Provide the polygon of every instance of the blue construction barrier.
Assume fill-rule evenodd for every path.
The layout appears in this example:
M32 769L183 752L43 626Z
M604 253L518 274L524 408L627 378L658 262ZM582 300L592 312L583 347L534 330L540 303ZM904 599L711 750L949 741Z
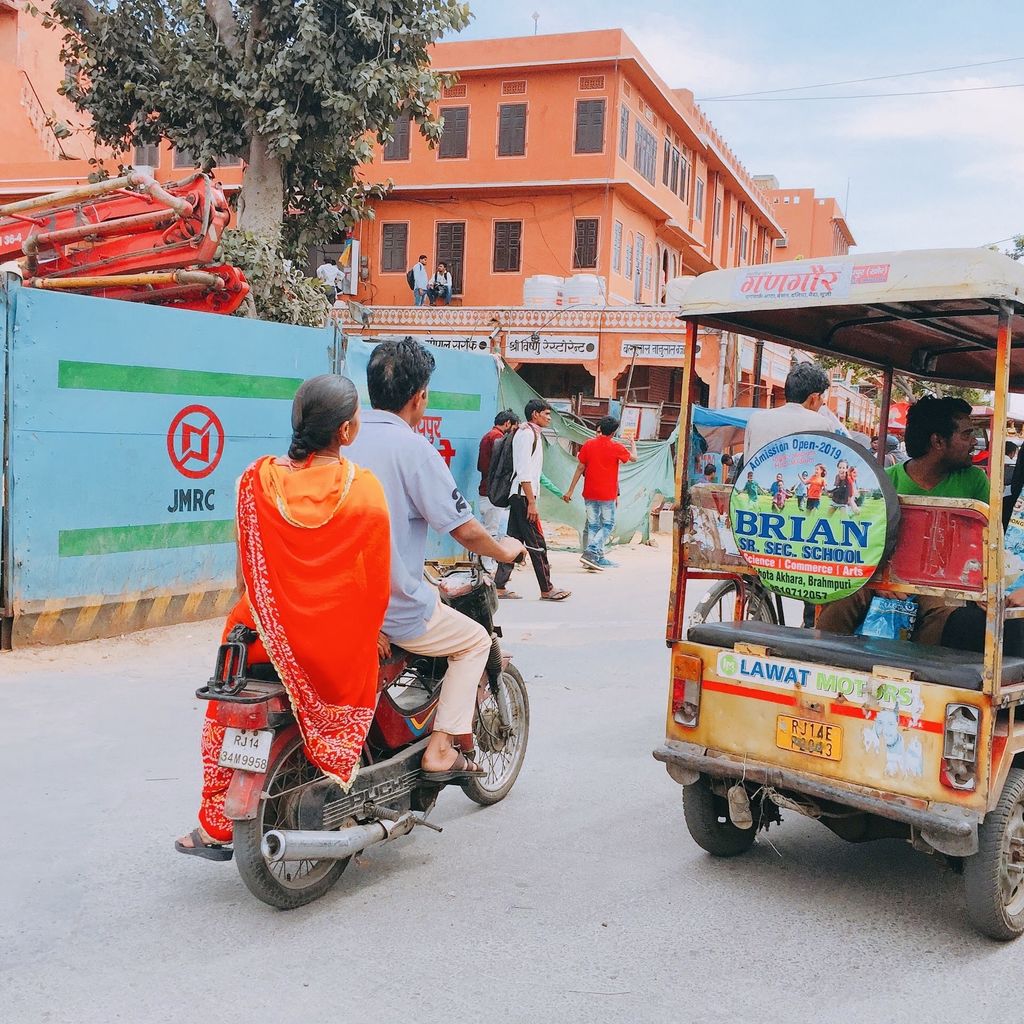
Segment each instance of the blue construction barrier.
M303 378L342 369L344 340L335 326L314 329L23 288L11 277L0 294L8 377L0 379L4 397L3 435L8 455L0 523L0 614L13 644L62 642L220 614L230 606L235 582L234 513L235 481L247 465L262 454L285 452L290 437L290 402ZM498 373L491 357L440 351L425 431L451 465L467 496L476 492L476 442L494 418ZM372 346L354 341L346 369L365 396L365 363ZM439 542L435 554L455 553Z

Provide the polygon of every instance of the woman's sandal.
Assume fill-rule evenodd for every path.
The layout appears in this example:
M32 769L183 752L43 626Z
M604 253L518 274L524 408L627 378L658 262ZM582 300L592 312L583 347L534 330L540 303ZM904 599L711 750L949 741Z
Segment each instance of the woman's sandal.
M192 846L186 846L180 839L175 841L174 846L175 850L186 855L196 856L213 861L222 862L231 860L233 856L233 850L229 845L210 842L204 839L201 831L197 828L192 831L188 837L192 841Z
M554 589L540 595L541 600L554 601L561 601L571 596L571 592L563 589Z
M451 782L460 782L466 779L486 775L486 770L482 769L460 752L450 767L444 771L432 772L422 771L422 777L424 781L437 784L443 784Z

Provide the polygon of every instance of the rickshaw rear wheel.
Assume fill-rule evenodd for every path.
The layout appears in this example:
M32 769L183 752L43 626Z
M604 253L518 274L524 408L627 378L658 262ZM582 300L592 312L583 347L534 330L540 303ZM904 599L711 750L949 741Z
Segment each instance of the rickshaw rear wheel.
M983 934L1000 941L1010 941L1024 933L1024 768L1011 768L997 805L985 818L979 829L979 851L964 861L964 876L967 912L972 924Z
M735 603L740 586L745 589L745 620L778 624L778 617L770 595L759 586L732 580L723 580L714 586L695 608L691 620L693 624L733 621Z
M701 775L697 782L683 787L682 796L685 821L692 838L704 850L715 857L735 857L745 852L753 845L757 828L739 829L729 818L727 799L713 792L709 777Z

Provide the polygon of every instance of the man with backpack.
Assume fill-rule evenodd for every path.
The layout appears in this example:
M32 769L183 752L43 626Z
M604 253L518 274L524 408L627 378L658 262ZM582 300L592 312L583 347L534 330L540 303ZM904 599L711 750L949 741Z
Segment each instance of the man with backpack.
M407 281L414 294L414 304L421 307L427 300L429 285L427 270L427 255L421 253L416 264L407 271Z
M539 399L530 399L525 408L525 422L496 445L492 457L488 491L489 500L500 507L506 503L509 509L508 536L523 543L528 550L538 582L542 600L560 601L570 596L570 591L553 587L543 529L537 508L543 464L543 443L541 431L551 423L551 405ZM512 571L512 564L501 564L497 570L495 581L500 596L511 597L506 587Z
M518 416L510 410L503 410L496 415L493 426L480 441L477 468L481 475L478 497L478 504L481 522L495 540L499 540L507 534L508 509L493 505L488 496L488 488L492 456L495 442L504 437L516 428L520 421ZM493 559L483 558L484 567L490 572L494 572L497 564Z

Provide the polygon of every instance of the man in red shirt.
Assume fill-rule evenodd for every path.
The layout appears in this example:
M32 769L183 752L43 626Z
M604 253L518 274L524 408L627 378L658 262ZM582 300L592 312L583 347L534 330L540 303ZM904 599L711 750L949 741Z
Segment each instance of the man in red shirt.
M635 439L631 439L629 448L612 439L621 422L611 415L599 420L597 435L583 445L578 454L579 465L562 500L569 502L580 477L584 478L583 494L586 510L588 542L580 560L586 568L597 571L616 566L604 555L604 546L614 527L620 463L636 461L637 456Z
M488 479L494 444L497 440L517 427L520 421L518 416L510 410L503 410L496 415L492 429L487 432L480 441L477 467L481 477L478 493L478 504L481 521L488 532L496 541L506 536L509 510L493 506L488 497ZM484 567L493 573L497 564L492 558L482 558Z

